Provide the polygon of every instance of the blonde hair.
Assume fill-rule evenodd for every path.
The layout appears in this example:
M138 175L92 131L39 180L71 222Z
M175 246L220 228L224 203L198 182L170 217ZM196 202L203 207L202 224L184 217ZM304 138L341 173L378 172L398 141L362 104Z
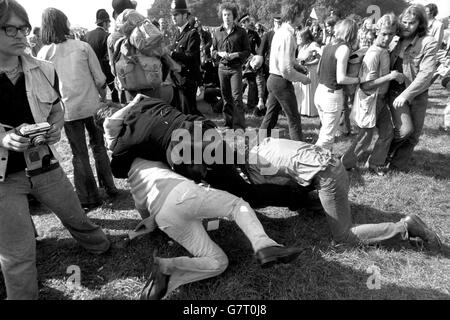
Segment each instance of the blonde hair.
M376 25L376 29L377 33L383 28L388 28L392 29L395 28L395 33L397 33L400 28L400 24L399 20L395 14L391 12L382 16L378 21Z
M356 42L358 34L358 27L355 21L351 19L345 19L338 22L335 27L334 32L336 40L337 41L343 41L349 45L350 46L351 46Z

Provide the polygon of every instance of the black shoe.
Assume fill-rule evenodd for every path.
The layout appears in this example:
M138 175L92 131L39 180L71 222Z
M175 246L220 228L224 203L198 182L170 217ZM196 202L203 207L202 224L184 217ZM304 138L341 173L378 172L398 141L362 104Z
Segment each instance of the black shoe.
M105 191L108 196L108 197L113 198L117 197L119 194L120 193L118 189L114 187L115 188L105 188Z
M257 261L258 261L262 268L267 268L272 266L276 264L282 263L286 264L291 262L298 257L303 250L299 248L293 247L286 247L272 246L274 247L269 247L259 250L256 254Z
M253 116L258 117L264 117L266 113L267 109L268 108L264 108L262 109L256 108L253 113Z
M170 278L170 276L162 273L156 259L155 258L150 276L145 285L140 295L140 300L161 300L166 294L168 289L168 285Z
M97 201L99 202L84 204L82 203L81 205L86 214L87 213L101 206L104 203L101 201Z
M410 214L403 220L406 224L408 232L409 237L418 237L422 239L431 249L439 249L442 247L442 243L437 233L432 230L415 214Z

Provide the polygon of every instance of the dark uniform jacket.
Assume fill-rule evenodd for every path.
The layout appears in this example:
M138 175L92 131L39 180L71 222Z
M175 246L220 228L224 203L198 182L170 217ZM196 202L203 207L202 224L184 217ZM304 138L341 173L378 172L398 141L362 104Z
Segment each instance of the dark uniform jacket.
M214 128L215 124L208 120L202 117L194 115L186 115L171 106L160 100L151 98L146 98L134 107L123 123L123 128L115 146L112 157L111 166L113 175L117 178L127 178L128 172L134 159L138 157L148 160L167 163L166 153L172 138L172 134L174 130L183 128L187 129L192 125L194 121L201 121L205 128Z
M185 77L186 79L194 81L198 83L201 81L200 60L200 36L196 28L194 28L189 22L181 32L176 35L174 49L172 53L172 58L182 66L181 76Z
M109 33L102 28L99 27L95 29L86 33L84 40L86 42L92 47L100 63L103 72L107 78L107 82L111 82L111 78L114 79L114 76L112 75L110 66L107 45L107 41Z

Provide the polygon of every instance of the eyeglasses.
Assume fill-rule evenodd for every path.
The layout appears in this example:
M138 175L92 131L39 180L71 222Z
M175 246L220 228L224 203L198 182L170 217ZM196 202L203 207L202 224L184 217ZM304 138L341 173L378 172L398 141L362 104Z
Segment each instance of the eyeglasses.
M5 32L7 36L12 37L16 37L18 32L21 31L21 32L24 36L28 36L30 34L31 30L31 28L27 26L22 26L18 27L10 25L6 25L1 27Z

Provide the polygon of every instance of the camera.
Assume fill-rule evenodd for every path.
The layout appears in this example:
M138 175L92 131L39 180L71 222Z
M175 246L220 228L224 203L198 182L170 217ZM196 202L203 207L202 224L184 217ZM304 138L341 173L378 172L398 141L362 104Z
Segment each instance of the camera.
M24 137L26 137L30 139L30 145L35 146L40 146L46 143L46 136L45 138L46 133L50 130L51 126L50 124L46 122L41 122L43 123L39 123L30 125L25 125L18 129L18 134Z

